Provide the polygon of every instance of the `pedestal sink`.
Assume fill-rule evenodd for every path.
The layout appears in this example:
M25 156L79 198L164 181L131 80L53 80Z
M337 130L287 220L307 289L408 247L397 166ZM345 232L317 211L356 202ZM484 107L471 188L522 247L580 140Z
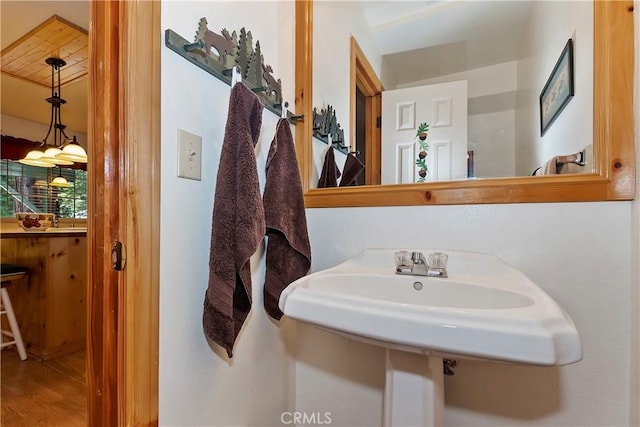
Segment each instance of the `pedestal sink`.
M552 366L574 363L583 357L578 333L571 319L554 300L519 271L509 266L493 255L469 252L439 250L449 255L448 279L395 274L394 249L368 249L358 256L332 268L314 273L290 284L282 293L279 304L286 316L359 340L386 347L387 351L384 420L386 426L443 425L444 401L442 358L469 358ZM437 251L432 249L412 249L425 254Z

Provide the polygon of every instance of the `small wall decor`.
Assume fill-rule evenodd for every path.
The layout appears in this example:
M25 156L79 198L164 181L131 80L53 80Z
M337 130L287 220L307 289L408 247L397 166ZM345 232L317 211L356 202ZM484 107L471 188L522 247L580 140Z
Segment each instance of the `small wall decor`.
M552 123L553 123L574 95L573 45L572 44L572 39L569 39L566 44L547 81L540 95L540 114L541 136L543 136Z
M165 31L165 45L170 49L197 66L212 75L230 85L232 80L232 69L237 68L244 84L256 93L262 99L265 108L281 116L283 110L282 81L273 76L274 71L271 65L266 64L261 49L259 41L253 42L253 35L243 27L239 32L234 31L230 32L224 27L219 34L209 29L207 20L203 17L199 21L196 31L195 40L192 44L170 29ZM295 115L287 111L287 117L294 125L297 120L303 119L304 115Z
M418 139L418 143L420 151L416 160L416 164L419 168L418 173L419 176L417 182L421 183L424 182L428 173L428 167L426 163L426 158L428 155L429 146L426 140L428 135L429 125L425 122L421 122L417 129L416 136Z
M329 105L318 112L317 108L313 108L313 127L313 136L328 144L331 142L332 147L345 154L349 154L349 147L344 144L344 132L337 120L335 112L332 106Z

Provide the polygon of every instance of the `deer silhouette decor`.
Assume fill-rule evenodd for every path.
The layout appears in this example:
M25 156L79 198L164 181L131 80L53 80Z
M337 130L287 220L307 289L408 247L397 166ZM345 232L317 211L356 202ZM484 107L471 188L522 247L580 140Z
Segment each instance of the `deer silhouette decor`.
M282 103L282 95L281 80L279 79L276 81L272 75L273 71L272 66L263 64L263 77L266 82L267 89L269 94L275 95L275 100L277 104Z
M201 18L196 36L196 40L202 40L207 54L211 54L211 47L218 53L218 60L221 64L226 65L227 56L233 55L235 47L234 38L224 27L221 32L223 34L218 34L208 29L207 25L207 21L205 17Z

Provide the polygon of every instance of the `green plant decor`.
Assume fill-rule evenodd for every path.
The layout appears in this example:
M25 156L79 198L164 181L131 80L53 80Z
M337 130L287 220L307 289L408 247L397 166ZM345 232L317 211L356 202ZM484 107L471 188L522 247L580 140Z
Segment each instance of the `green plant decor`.
M420 151L416 160L416 165L420 168L418 172L419 176L417 182L421 183L424 182L428 173L428 167L426 163L426 158L428 155L429 146L426 140L428 134L429 126L426 122L422 122L418 127L416 134Z

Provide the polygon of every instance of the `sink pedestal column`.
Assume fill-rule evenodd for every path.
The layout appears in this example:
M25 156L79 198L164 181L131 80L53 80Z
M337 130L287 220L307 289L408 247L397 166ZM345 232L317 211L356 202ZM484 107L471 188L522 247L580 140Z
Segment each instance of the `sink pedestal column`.
M384 402L384 427L412 426L444 426L444 383L442 358L426 356L421 354L390 349L386 349L386 378Z

